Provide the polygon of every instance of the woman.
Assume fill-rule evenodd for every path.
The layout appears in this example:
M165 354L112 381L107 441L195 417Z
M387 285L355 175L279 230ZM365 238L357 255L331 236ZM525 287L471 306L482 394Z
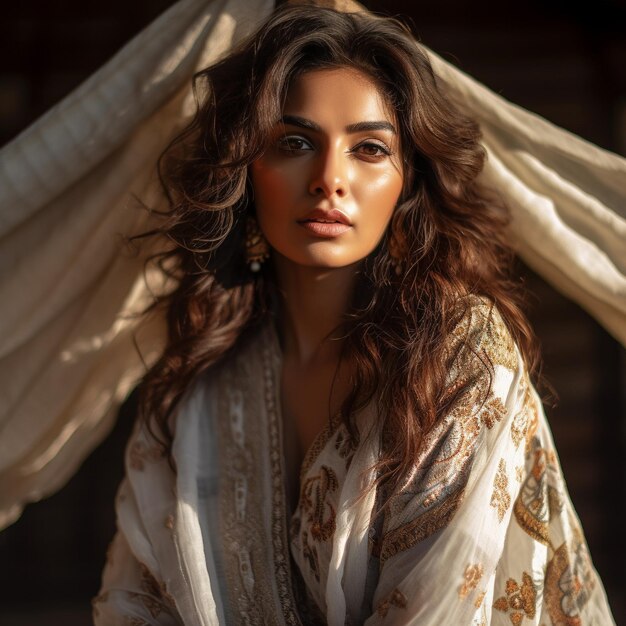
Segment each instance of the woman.
M519 287L508 278L511 255L503 235L507 211L475 181L484 161L478 125L456 110L439 88L426 57L404 28L393 20L303 7L282 9L234 53L196 77L201 99L196 118L163 155L161 173L170 208L161 231L174 245L159 260L176 285L159 304L167 306L168 346L142 383L138 426L127 450L127 474L117 501L119 531L113 543L93 613L97 624L327 623L332 624L611 624L610 611L564 485L539 398L529 382L538 361L532 334L520 309Z

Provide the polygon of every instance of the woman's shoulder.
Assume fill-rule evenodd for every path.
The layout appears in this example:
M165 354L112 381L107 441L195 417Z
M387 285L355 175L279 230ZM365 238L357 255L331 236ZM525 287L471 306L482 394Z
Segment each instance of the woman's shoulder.
M460 299L456 322L446 341L446 350L450 367L454 372L485 367L493 372L496 367L502 367L515 372L520 366L519 351L512 335L496 303L485 296L471 294Z

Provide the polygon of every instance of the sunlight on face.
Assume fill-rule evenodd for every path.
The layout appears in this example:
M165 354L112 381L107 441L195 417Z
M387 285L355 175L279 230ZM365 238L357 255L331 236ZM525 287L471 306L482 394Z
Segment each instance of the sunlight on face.
M282 120L277 120L270 147L250 168L258 221L273 250L290 262L311 267L338 268L358 262L372 252L384 234L402 190L403 179L397 122L373 80L356 69L342 68L308 72L296 79L288 92Z

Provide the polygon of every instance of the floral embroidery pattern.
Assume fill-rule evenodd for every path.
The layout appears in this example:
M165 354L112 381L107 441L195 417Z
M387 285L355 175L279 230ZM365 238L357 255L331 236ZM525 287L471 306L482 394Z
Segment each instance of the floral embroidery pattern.
M582 622L579 616L580 612L588 601L596 583L593 569L587 548L580 533L569 549L567 543L563 543L556 552L547 566L545 584L545 600L549 615L553 623L568 626L582 626Z
M510 435L517 449L522 440L526 439L526 447L528 451L530 440L535 433L538 423L538 412L532 396L530 381L525 377L521 385L524 393L523 406L521 410L515 415L511 425Z
M480 419L485 426L489 429L492 429L494 425L502 420L506 415L506 408L499 397L492 395L484 405L480 413Z
M529 573L523 572L521 586L512 578L507 580L505 588L505 595L498 598L494 603L494 608L500 611L508 613L509 618L513 626L519 626L525 617L532 619L535 617L536 610L537 592Z
M306 521L304 525L297 515L292 521L291 535L298 534L303 527L301 534L302 550L303 556L318 582L320 577L319 560L315 543L328 541L334 534L336 527L336 510L326 496L338 489L339 483L335 472L329 467L322 465L317 474L308 478L302 486L299 506L300 514Z
M355 442L343 425L338 428L335 444L335 448L338 452L340 457L346 461L346 469L349 467L356 448Z
M408 523L396 529L385 534L383 538L380 556L380 562L382 563L399 552L409 549L414 545L431 535L441 528L447 526L455 513L464 495L464 491L460 491L445 498L435 507L431 508L427 512Z
M458 593L460 598L466 598L469 594L472 591L476 588L483 574L483 568L481 564L476 564L472 565L468 564L463 575L464 579L463 583L459 588Z
M302 462L300 476L306 475L313 465L315 461L336 431L343 431L344 427L339 415L333 415L323 429L312 442L304 457ZM345 448L347 461L348 466L352 455L348 451L349 446L354 444L349 444L347 440L349 437L347 432L344 434L340 433L337 439L339 440L343 437L345 440Z
M394 589L378 606L376 610L379 616L386 617L391 607L406 608L407 604L406 598L398 589Z
M305 530L302 534L302 554L310 569L313 573L318 583L320 579L320 571L318 554L316 547L311 545L309 542L309 535Z
M499 365L514 372L519 366L517 353L515 344L507 327L497 311L490 307L489 312L489 319L493 321L485 326L485 332L482 339L483 345L491 346L490 351L490 356L494 365Z
M513 507L515 518L522 529L537 541L549 546L549 522L555 513L559 513L563 507L563 497L558 486L558 473L555 454L542 448L538 439L534 438L532 445L533 466L531 470L523 484Z
M447 351L449 356L451 380L447 393L454 400L450 411L424 438L414 475L408 479L402 493L394 497L385 518L380 559L381 564L399 552L407 550L449 524L464 497L465 487L481 432L492 429L505 418L507 411L503 400L490 390L495 366L517 369L518 363L515 346L503 321L491 304L476 297L469 304L468 313L453 331ZM508 480L503 467L497 476L497 487L491 502L502 520L512 498L507 492ZM395 526L396 520L404 520Z
M493 491L490 503L492 507L496 508L499 521L502 522L506 512L511 504L511 497L507 490L508 484L508 478L506 472L506 465L504 459L501 459L499 463L498 468L494 481L494 491Z
M322 465L318 474L306 480L302 489L302 510L307 514L307 518L310 523L312 537L317 541L325 541L331 538L335 530L335 511L332 505L326 499L328 492L335 492L338 488L338 481L335 472L329 467ZM329 509L329 514L325 517L325 509Z

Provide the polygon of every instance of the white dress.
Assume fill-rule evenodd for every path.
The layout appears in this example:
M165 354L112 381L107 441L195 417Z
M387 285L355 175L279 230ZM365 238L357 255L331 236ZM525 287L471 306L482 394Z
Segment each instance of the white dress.
M300 474L300 500L292 516L287 509L279 386L282 357L273 326L269 322L249 341L198 381L187 395L177 422L173 452L178 472L176 476L144 428L138 427L127 448L127 473L117 500L119 530L111 547L100 593L94 600L95 624L259 624L476 625L607 626L614 624L602 585L593 567L580 525L568 496L541 403L528 378L520 354L496 310L479 300L450 339L450 382L463 380L466 389L448 414L428 433L412 475L383 517L371 515L381 494L370 488L361 499L354 498L374 479L369 469L379 453L375 411L370 407L357 416L361 438L356 445L338 420L331 422L308 449ZM474 354L456 352L466 338Z

